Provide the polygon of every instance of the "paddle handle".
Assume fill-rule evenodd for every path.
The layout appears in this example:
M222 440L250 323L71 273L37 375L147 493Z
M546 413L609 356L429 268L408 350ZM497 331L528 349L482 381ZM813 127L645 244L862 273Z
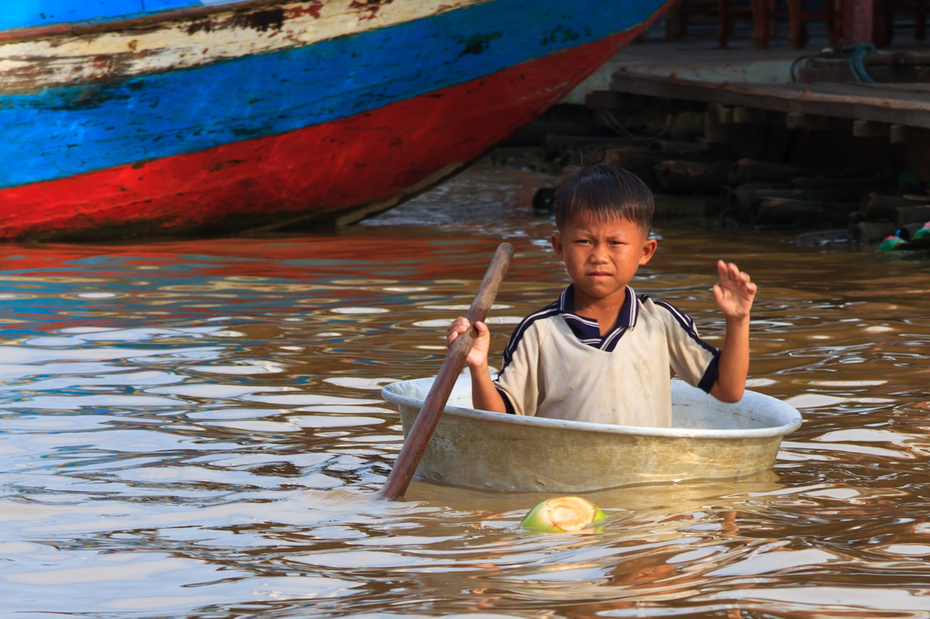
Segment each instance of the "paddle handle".
M497 249L468 311L466 317L472 326L464 333L459 335L450 347L435 380L405 441L385 484L379 493L379 497L394 500L404 496L457 379L461 373L467 356L471 349L476 335L475 322L484 321L494 301L503 278L507 271L514 252L513 246L508 243L501 243Z

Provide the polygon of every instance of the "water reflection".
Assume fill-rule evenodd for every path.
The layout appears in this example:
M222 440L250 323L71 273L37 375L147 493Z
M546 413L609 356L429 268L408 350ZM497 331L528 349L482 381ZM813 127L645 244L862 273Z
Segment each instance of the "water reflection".
M930 609L929 478L924 463L930 449L927 343L930 338L930 261L877 255L867 250L797 249L788 233L724 235L681 224L659 225L660 251L635 288L671 300L693 316L708 339L721 339L724 329L709 294L716 257L736 258L762 287L754 317L752 387L802 408L806 423L784 443L774 472L748 480L634 486L591 496L611 517L601 534L525 535L516 525L542 495L493 495L414 482L403 503L374 501L402 442L397 415L378 395L386 382L435 374L444 353L442 326L466 306L500 238L513 241L518 251L492 316L498 351L516 319L554 299L565 278L545 242L552 224L512 196L531 195L537 174L481 168L371 224L331 235L102 246L0 246L0 316L5 331L0 347L0 589L9 616L136 617L432 616L477 613L519 617L728 616L926 616Z

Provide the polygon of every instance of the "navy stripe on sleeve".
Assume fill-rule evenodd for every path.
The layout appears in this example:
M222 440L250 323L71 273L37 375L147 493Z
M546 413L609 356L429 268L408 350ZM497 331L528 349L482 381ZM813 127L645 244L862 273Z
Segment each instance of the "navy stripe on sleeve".
M703 375L697 386L704 391L709 393L716 381L719 375L719 362L720 350L701 339L696 330L693 319L688 316L670 304L662 301L654 300L654 304L669 311L676 320L685 330L689 336L706 350L712 353L713 357Z
M663 301L654 300L653 303L657 306L661 307L669 311L672 315L686 331L689 336L695 341L699 343L702 347L718 356L720 350L701 339L696 330L692 319L673 306Z
M535 321L559 314L558 302L555 302L542 309L529 315L521 321L511 335L507 345L504 350L503 363L501 370L501 374L512 360L512 355L517 348L520 341L528 329Z
M699 388L708 394L716 382L719 375L719 358L720 354L718 350L714 355L714 356L697 386Z
M504 403L506 412L508 414L516 414L515 408L508 394L499 388L497 390L501 397Z

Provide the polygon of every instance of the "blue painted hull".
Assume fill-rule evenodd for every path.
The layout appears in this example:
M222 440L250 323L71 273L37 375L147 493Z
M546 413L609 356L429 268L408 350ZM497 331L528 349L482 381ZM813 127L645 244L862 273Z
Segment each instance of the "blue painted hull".
M102 79L66 80L19 80L17 88L0 89L0 124L9 138L0 142L0 159L19 163L0 171L0 199L16 199L17 192L4 196L4 189L14 190L164 160L305 132L369 114L384 117L379 131L358 137L372 142L357 157L375 161L384 156L391 140L403 140L382 110L424 97L440 99L457 86L479 85L482 79L514 73L509 88L497 84L489 103L501 96L500 114L513 113L509 97L525 97L526 107L494 135L487 135L480 126L473 129L481 150L464 148L463 165L543 110L599 65L608 55L628 40L662 5L661 0L579 0L571 5L551 0L493 0L473 3L415 19L400 19L384 26L304 44L275 46L273 28L286 29L288 16L326 8L324 3L290 3L289 13L266 2L252 12L266 21L241 19L242 8L253 3L238 4L227 20L223 13L164 13L173 37L179 29L201 37L205 31L239 23L251 25L239 30L265 42L271 49L229 57L220 55L189 66L171 65L171 50L156 50L169 60L154 62L133 47L132 20L87 26L75 36L89 45L122 35L130 50L90 58L106 67L136 64L129 69L104 71ZM537 78L530 93L519 84L522 66L531 74L533 65L560 64L552 58L571 51L588 64L552 75L541 93ZM331 213L378 201L389 203L398 192L394 186L380 196L348 196L343 205L323 204L307 195L304 210L321 209ZM428 169L421 166L412 186L431 178L456 160L436 161ZM175 178L165 191L180 190L201 178L196 174L179 182ZM437 114L453 112L455 103L434 105ZM152 16L135 22L160 27ZM445 126L459 121L455 118L434 119ZM326 144L309 143L307 149L329 148ZM135 3L109 3L131 9ZM54 34L64 40L76 34ZM577 54L590 46L592 53Z

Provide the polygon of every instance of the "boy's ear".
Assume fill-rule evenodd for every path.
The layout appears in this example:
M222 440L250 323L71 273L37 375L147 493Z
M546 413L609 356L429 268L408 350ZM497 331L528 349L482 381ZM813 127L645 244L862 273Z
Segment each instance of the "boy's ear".
M657 248L657 241L654 239L648 239L643 243L642 252L638 264L641 266L647 264L654 254Z
M555 253L561 258L563 253L563 246L561 237L559 232L556 232L551 235L550 240L552 246Z

